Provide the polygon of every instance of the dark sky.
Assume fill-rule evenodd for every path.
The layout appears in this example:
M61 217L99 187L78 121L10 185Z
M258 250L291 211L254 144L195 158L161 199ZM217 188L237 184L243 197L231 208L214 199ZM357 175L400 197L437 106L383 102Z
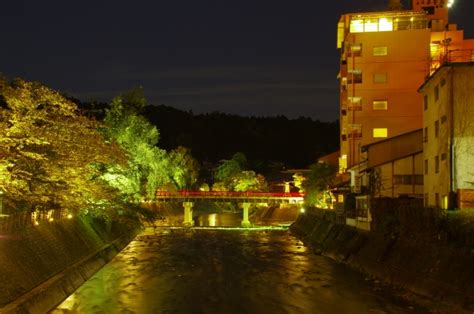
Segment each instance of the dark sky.
M281 114L291 117L307 116L327 121L336 120L338 111L336 25L341 13L382 9L388 0L289 1L278 0L226 1L196 0L127 0L102 1L98 0L65 1L12 0L3 2L0 14L0 71L9 78L18 77L41 82L55 89L66 92L84 101L97 100L106 101L123 91L139 85L143 86L150 104L165 104L197 113L215 111L251 115L268 116ZM470 17L474 11L474 0L457 0L450 19L465 29L467 36L474 37L474 23Z

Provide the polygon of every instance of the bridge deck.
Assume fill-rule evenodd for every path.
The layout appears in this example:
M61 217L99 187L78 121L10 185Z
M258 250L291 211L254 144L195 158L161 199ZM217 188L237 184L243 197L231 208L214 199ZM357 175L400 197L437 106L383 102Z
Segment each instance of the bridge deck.
M218 202L233 202L237 201L255 203L264 203L268 202L277 203L297 203L303 201L304 193L281 193L259 192L241 192L219 191L184 191L168 192L160 191L156 193L156 202L191 202L199 200L212 200Z

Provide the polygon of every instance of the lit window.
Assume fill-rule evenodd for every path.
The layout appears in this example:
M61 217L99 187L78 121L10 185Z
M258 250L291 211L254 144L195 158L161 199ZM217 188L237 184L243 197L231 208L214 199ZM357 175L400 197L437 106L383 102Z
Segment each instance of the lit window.
M362 45L360 44L351 44L349 47L348 56L361 56L362 54Z
M380 47L373 47L373 56L387 56L388 52L388 48L386 46L382 46Z
M364 32L363 20L361 19L354 19L356 20L351 20L350 25L350 32L353 33L359 33Z
M365 19L364 24L364 31L367 32L377 32L378 30L378 20L376 19Z
M379 25L378 27L380 32L385 31L393 31L393 19L391 18L380 18L379 21Z
M348 109L353 110L362 110L362 98L360 97L348 97Z
M373 110L387 110L388 108L388 101L386 100L375 100L377 101L373 101Z
M375 73L373 79L374 79L374 83L387 83L387 74L385 73Z
M344 203L344 195L342 194L338 194L338 203Z
M373 137L376 138L386 138L388 136L388 132L387 128L374 128L373 131Z

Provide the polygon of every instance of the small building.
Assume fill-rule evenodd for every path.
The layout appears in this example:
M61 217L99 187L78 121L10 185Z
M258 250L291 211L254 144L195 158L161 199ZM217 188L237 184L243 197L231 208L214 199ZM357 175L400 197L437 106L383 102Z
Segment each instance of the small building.
M423 133L422 128L414 131L409 132L380 141L362 146L361 150L364 161L355 166L350 169L352 190L355 194L355 209L351 215L347 215L346 223L361 229L370 230L371 217L369 212L371 198L389 197L390 198L416 198L421 199L423 195Z
M424 188L424 205L446 208L459 208L474 207L474 172L473 168L474 162L474 61L465 63L446 63L431 76L427 80L419 89L424 99L423 132L423 140ZM466 52L472 54L474 50Z
M367 145L362 147L362 151L366 153L366 167L363 174L369 178L365 180L370 187L375 197L390 197L394 198L401 197L423 197L423 135L422 128L414 131L399 135L391 138ZM370 178L375 181L377 182L370 182Z

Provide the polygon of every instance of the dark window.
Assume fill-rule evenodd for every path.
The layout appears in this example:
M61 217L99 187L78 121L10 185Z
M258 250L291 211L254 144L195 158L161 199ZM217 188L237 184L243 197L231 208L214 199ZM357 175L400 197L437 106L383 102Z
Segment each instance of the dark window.
M445 154L444 152L441 156L441 160L446 160L447 156L446 152Z
M362 83L362 71L360 70L348 70L348 75L347 80L348 78L348 83Z
M435 156L435 173L439 173L439 156Z
M444 87L446 84L446 80L447 79L443 78L441 80L441 87Z
M425 160L424 165L424 173L427 174L428 174L428 160Z
M441 118L441 124L444 124L445 123L447 119L446 115L443 115Z
M439 122L437 119L434 124L435 133L435 137L438 137L439 133Z
M435 7L433 6L425 6L427 7L422 7L422 10L426 12L429 15L434 15L435 11Z
M436 85L434 91L434 97L436 103L439 99L439 85Z
M429 141L428 140L428 127L425 127L424 131L423 140L425 142Z
M424 110L427 110L428 108L428 95L424 95Z
M423 185L423 175L415 175L415 185Z

